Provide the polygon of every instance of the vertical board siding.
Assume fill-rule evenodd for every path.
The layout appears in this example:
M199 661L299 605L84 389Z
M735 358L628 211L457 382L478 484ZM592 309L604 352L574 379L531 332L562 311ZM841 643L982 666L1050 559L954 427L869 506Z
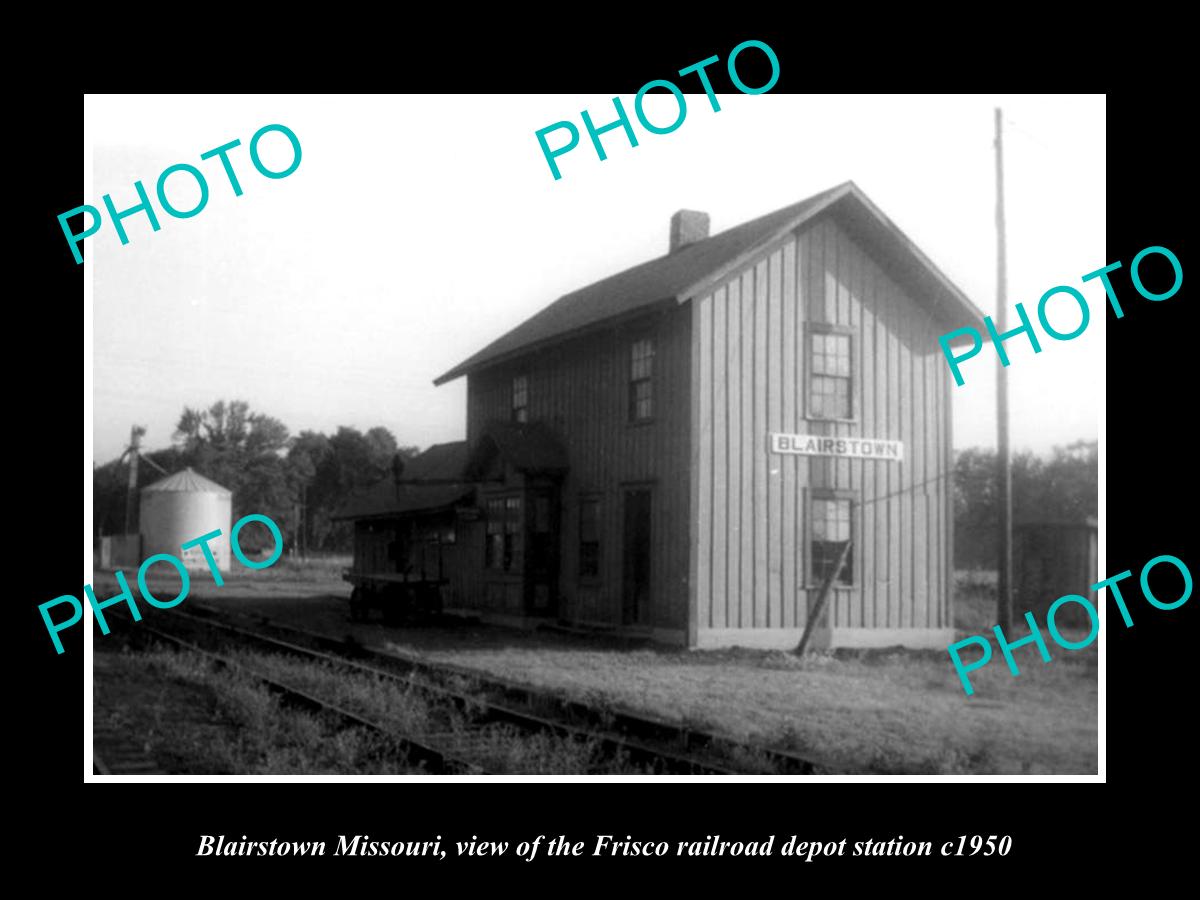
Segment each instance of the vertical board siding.
M701 629L798 628L806 624L809 602L816 597L808 576L811 489L847 489L856 493L854 585L837 589L829 610L829 625L850 628L937 628L951 625L951 539L949 380L934 351L938 332L928 313L834 219L824 218L770 246L691 305L693 350L699 357L699 483L694 505L700 526L694 573ZM815 321L853 328L854 422L826 422L807 419L806 375L809 362L807 324ZM898 439L905 443L905 459L899 463L770 453L767 434L774 431L835 436Z
M878 272L872 266L868 266L870 308L875 320L873 347L874 380L869 384L874 393L873 400L874 434L888 437L891 433L887 414L888 354L888 337L890 326L887 309L882 305ZM876 627L887 627L888 619L890 580L889 575L889 534L888 500L882 498L867 507L865 521L869 521L872 530L874 550L874 616L872 624ZM870 466L875 482L874 494L864 494L864 499L887 497L891 489L891 467Z
M878 434L875 424L875 406L871 392L875 387L875 357L874 348L875 316L869 291L869 274L865 262L855 256L857 263L852 289L861 306L858 373L863 387L859 397L862 435ZM876 627L876 608L877 580L875 559L876 547L874 524L874 508L877 504L859 507L857 539L861 557L861 597L860 624L865 627ZM859 460L854 462L860 481L860 498L876 497L876 463Z
M697 331L696 352L698 383L701 387L697 392L699 407L698 434L706 435L712 434L713 406L713 315L714 301L712 297L705 297L696 304L696 311L699 315L699 327ZM713 443L710 439L697 442L698 453L695 457L699 468L697 507L697 539L703 540L706 535L711 543L712 514ZM707 609L712 616L711 554L698 560L695 580L697 592L697 611Z
M807 260L808 266L809 290L806 321L811 322L829 321L825 300L827 296L825 230L822 222L811 229ZM805 584L809 583L809 557L808 548L812 537L811 530L810 507L806 501L812 496L810 490L801 494L801 517L805 527L803 538L798 548L801 555L800 565ZM809 470L809 483L812 488L823 488L827 486L828 461L820 457L806 457L803 463ZM827 434L828 424L805 419L806 432L821 436ZM802 369L800 387L802 395L801 406L803 414L807 417L809 400L805 393L807 384L806 369ZM804 366L808 366L808 352L810 348L807 332L802 329L801 338ZM826 615L830 623L836 622L836 601ZM806 593L807 604L810 608L816 597L816 592L811 590Z
M767 551L768 538L767 443L767 410L769 383L767 376L767 358L769 351L767 340L767 260L761 260L755 268L754 332L752 353L754 361L753 384L754 412L752 434L754 466L753 480L754 548L753 627L768 626L769 586L768 556Z
M764 451L766 470L768 581L767 627L780 627L783 621L782 600L782 456L768 452L767 433L782 431L782 351L781 347L782 323L782 249L771 254L768 260L767 289L766 363L767 399L767 418L764 436Z
M826 246L833 249L826 270L826 290L833 295L832 301L827 301L827 312L833 317L826 320L831 324L843 326L849 325L849 308L847 286L848 253L844 237L828 219L821 224L826 233ZM832 599L833 611L830 618L831 625L848 626L853 624L851 617L851 592L838 586ZM849 460L830 457L831 477L830 487L841 490L852 488L848 476ZM831 428L831 433L838 437L847 434L850 427L842 423L834 423ZM859 555L855 554L855 567ZM852 574L853 580L857 582L858 578Z
M940 508L941 488L943 479L939 477L941 473L941 409L936 359L933 354L926 354L924 360L925 365L926 469L927 485L924 492L926 504L927 538L930 544L930 551L927 556L929 602L928 619L933 626L940 626L942 597L945 589L940 577L941 559L944 549ZM926 332L930 344L936 343L937 336L930 322Z
M712 397L713 417L711 435L713 474L711 489L711 525L708 547L716 546L728 532L728 455L730 434L728 422L729 408L726 391L728 366L727 335L729 313L728 290L722 287L713 296L713 337L712 348L713 372ZM726 606L729 590L727 569L728 553L706 553L710 560L712 593L708 621L712 623L712 627L723 628L726 622Z
M755 301L754 286L754 272L751 267L741 276L741 316L742 320L740 348L741 371L740 378L741 400L741 420L739 438L743 445L741 457L741 471L739 489L741 516L739 541L741 592L738 601L738 627L753 627L755 561L754 554L753 500L754 446L753 350Z
M724 552L726 559L727 584L726 599L726 627L740 627L741 567L741 453L744 431L741 413L741 299L740 282L735 280L728 284L727 335L727 469L724 474L727 500L726 531L708 548L701 548L701 556L705 552Z
M889 300L900 312L900 373L898 402L900 413L900 425L899 434L905 445L905 459L899 466L899 501L901 519L900 542L902 589L898 614L900 627L913 627L915 577L914 556L914 525L912 488L914 480L912 476L915 451L913 444L913 401L912 364L913 322L903 305L899 290L889 281Z
M812 229L809 250L809 270L810 288L807 321L814 322L828 321L825 305L826 287L825 272L826 266L824 227L818 226ZM820 457L811 457L806 460L810 470L810 482L813 488L827 487L826 475L829 461ZM827 435L827 423L807 421L810 432L818 435ZM802 400L802 408L807 416L809 398L805 396ZM802 333L802 345L806 351L809 349L806 334ZM801 391L805 390L806 378L801 378ZM806 553L805 568L807 583L807 555ZM808 520L807 509L803 516ZM807 366L807 352L805 358Z
M790 240L784 244L781 256L782 277L781 290L781 313L779 341L782 370L780 376L780 429L789 433L796 431L796 409L797 377L795 340L797 312L796 281L796 244ZM799 493L796 480L797 458L793 456L777 455L773 463L780 469L780 486L781 496L780 512L781 626L787 628L796 627L796 573L794 562L797 544L796 522Z
M924 373L924 357L916 348L925 344L927 330L923 319L913 319L912 335L915 345L911 355L912 375L911 379L912 399L912 434L913 464L910 470L910 483L914 489L910 492L913 512L913 542L912 555L913 577L913 599L912 620L914 624L927 622L928 602L928 587L926 562L929 546L926 516L925 452L924 409L925 382Z
M934 365L938 378L938 394L941 417L941 431L939 439L943 457L939 472L939 486L942 492L938 512L942 535L941 547L942 553L941 565L942 571L942 606L941 627L953 628L955 624L951 615L953 590L953 475L954 469L952 424L950 415L951 389L949 370L935 354Z
M858 285L860 271L865 265L865 259L845 234L839 231L839 297L845 297L846 308L843 312L839 301L840 323L856 330L852 359L853 384L855 388L854 409L858 424L843 424L839 426L839 435L849 437L871 433L864 429L862 359L863 332L862 327L861 291ZM843 592L846 614L842 621L850 627L864 627L862 615L865 575L860 506L854 510L852 537L858 550L854 555L853 577L857 590ZM842 485L856 492L860 502L863 495L862 461L842 458L839 462L839 477Z
M619 624L622 610L623 495L626 487L648 486L651 491L651 614L647 626L679 630L687 627L690 568L689 526L692 517L691 438L693 310L679 306L614 328L580 337L468 375L467 436L472 447L491 421L508 421L511 414L511 378L522 373L529 378L528 420L546 423L566 448L570 468L561 485L559 607L563 618L584 623ZM652 335L655 348L653 367L654 415L650 424L628 424L628 381L632 340ZM464 536L472 546L467 549L454 603L471 609L492 610L488 586L497 580L482 568L483 527L474 522ZM600 498L600 578L581 584L578 575L579 495L584 494Z

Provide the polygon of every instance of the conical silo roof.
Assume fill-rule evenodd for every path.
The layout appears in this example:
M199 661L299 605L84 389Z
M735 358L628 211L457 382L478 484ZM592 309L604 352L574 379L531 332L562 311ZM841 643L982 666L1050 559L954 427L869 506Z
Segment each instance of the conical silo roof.
M181 471L166 477L142 488L142 492L170 492L232 494L230 490L195 472L192 468L188 467Z

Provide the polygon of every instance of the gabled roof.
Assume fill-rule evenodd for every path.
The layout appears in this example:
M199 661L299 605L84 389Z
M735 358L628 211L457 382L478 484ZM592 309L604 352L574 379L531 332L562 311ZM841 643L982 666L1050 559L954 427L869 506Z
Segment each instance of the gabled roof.
M183 470L140 488L144 492L173 492L231 494L230 490L203 476L188 467Z
M682 304L721 275L736 269L760 248L827 211L836 211L854 225L854 236L874 246L883 260L898 268L898 278L920 287L917 299L927 301L933 314L951 327L970 325L982 328L982 312L850 181L821 193L629 269L565 295L433 381L437 386L487 365L591 327L660 305Z
M416 457L406 462L399 486L391 475L366 489L349 497L331 518L336 520L378 517L437 510L453 505L473 491L475 487L462 479L467 457L466 442L451 442L432 446Z
M541 422L522 423L492 422L487 425L470 454L466 469L468 476L474 478L482 478L488 463L497 454L517 470L528 473L559 473L565 471L569 465L566 449L550 429Z

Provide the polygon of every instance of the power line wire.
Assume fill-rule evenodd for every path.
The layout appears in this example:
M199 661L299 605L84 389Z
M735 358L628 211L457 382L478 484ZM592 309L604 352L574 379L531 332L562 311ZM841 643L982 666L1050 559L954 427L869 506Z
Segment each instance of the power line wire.
M893 497L902 495L913 491L917 488L953 477L953 472L948 472L930 479L915 483L897 491L867 500L860 501L859 506L865 506Z

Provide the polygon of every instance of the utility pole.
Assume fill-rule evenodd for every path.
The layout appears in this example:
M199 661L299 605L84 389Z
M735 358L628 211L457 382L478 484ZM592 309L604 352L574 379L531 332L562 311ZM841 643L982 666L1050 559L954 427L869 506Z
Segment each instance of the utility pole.
M997 425L998 451L997 494L999 529L999 547L997 593L997 623L1004 632L1009 632L1012 616L1012 486L1009 429L1007 368L1001 364L997 355ZM998 106L995 112L997 267L997 301L996 316L999 334L1007 332L1007 294L1003 167L1002 112Z
M124 534L131 533L134 506L137 498L138 466L140 454L140 437L146 432L143 427L135 425L131 429L131 439L128 451L129 457L129 475L128 479L124 526Z
M307 560L309 521L309 508L307 502L307 484L303 483L301 489L301 510L302 514L301 525L301 529L299 541L300 545L300 556L302 560Z

